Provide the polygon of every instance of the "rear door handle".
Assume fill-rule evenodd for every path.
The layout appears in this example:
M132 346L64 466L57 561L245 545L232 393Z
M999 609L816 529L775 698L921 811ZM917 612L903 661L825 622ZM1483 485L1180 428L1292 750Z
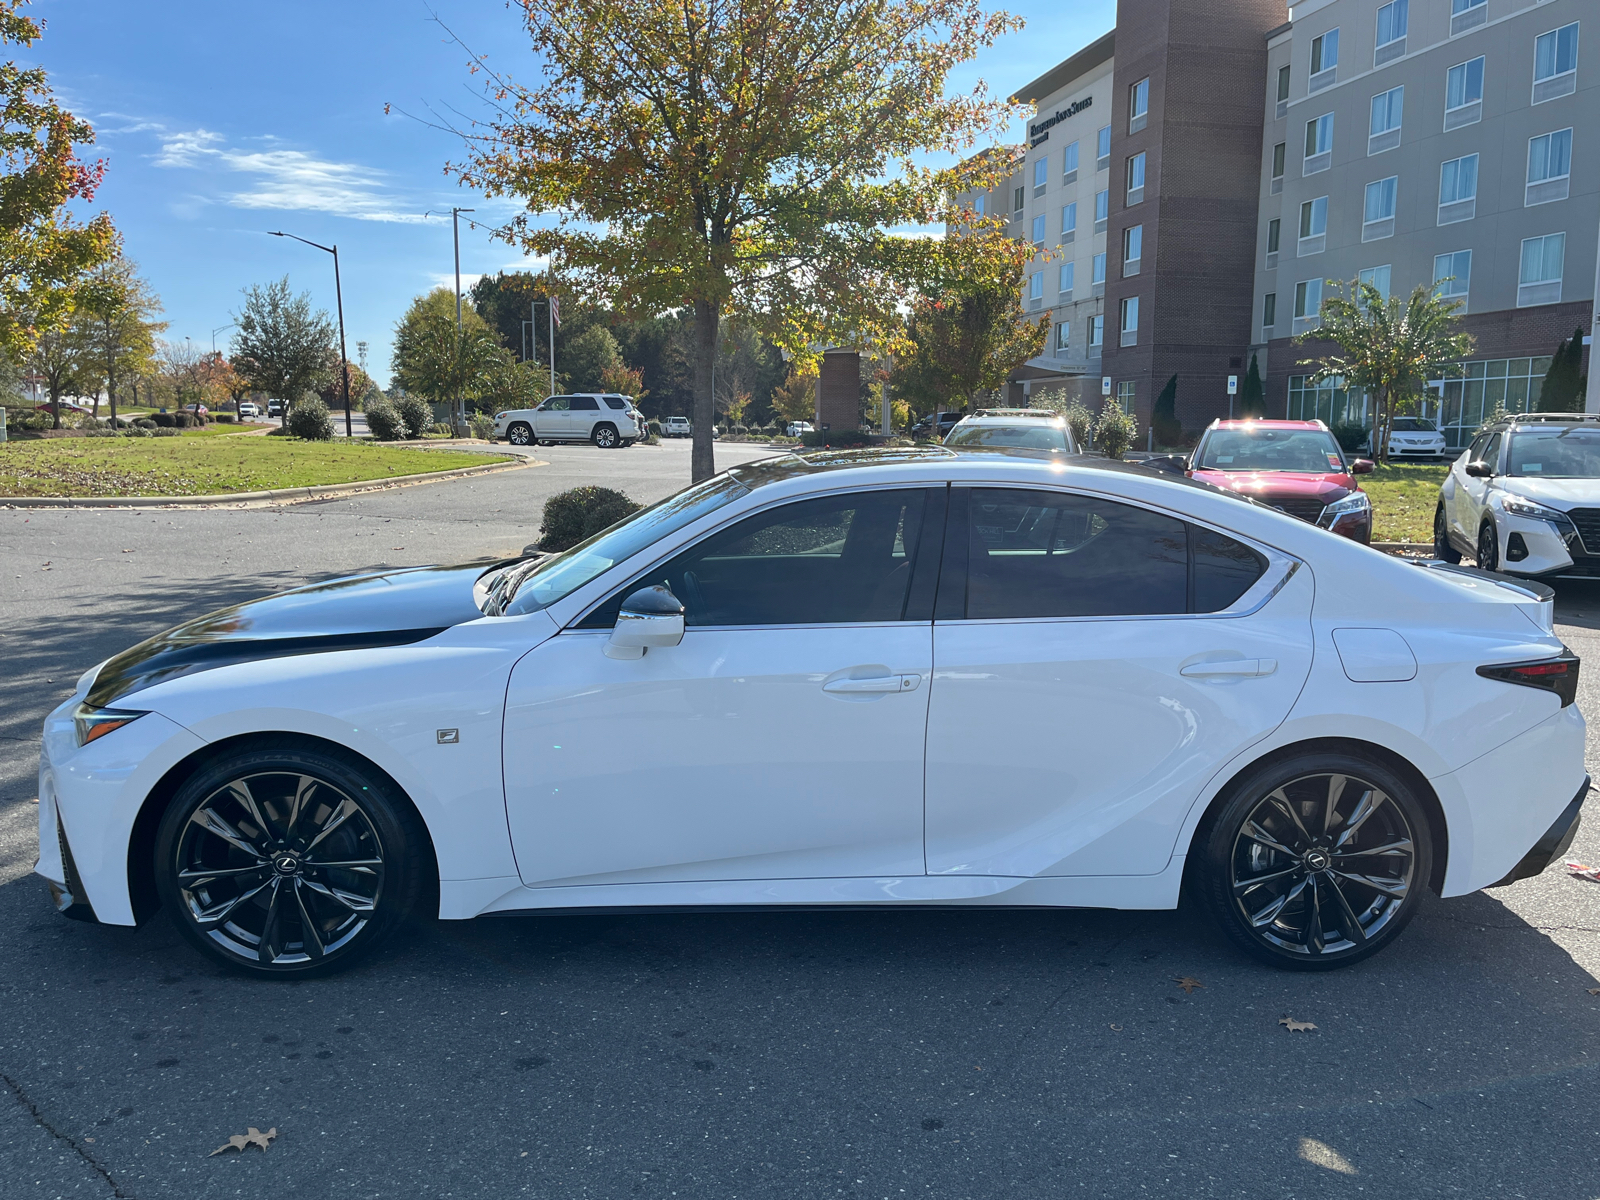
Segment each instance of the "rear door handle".
M1274 673L1277 667L1277 661L1273 659L1234 659L1218 661L1194 663L1180 669L1180 675L1193 678L1236 678L1265 676Z
M836 679L823 685L823 690L830 693L839 694L894 693L915 690L920 683L920 674L898 674L855 679L849 678Z

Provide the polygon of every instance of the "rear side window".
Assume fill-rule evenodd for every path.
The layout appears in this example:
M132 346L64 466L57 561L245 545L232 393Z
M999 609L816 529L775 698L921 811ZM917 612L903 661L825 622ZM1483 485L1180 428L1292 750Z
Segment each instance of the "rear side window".
M599 406L597 400L590 396L577 396L572 398L571 407L573 411L597 411Z
M938 602L939 619L1018 619L1034 617L1133 616L1217 612L1234 603L1265 572L1266 559L1235 539L1138 507L1092 497L1025 489L969 489L964 538L959 521L960 498L952 498L956 516L950 532L957 542L946 555ZM963 603L946 589L964 590ZM961 558L966 559L963 589Z
M603 398L607 407L614 410L623 410L626 406L626 402L622 397L614 396L607 396Z

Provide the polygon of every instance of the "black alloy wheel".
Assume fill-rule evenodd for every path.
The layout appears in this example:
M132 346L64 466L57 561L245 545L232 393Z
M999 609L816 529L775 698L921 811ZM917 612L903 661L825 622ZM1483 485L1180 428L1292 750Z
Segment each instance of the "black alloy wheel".
M409 916L422 890L420 823L406 801L392 794L392 785L359 761L286 743L281 747L228 755L202 768L184 784L164 815L156 841L156 878L161 897L184 936L210 958L247 973L282 978L302 978L343 968L367 953Z
M1431 841L1427 815L1407 784L1380 764L1349 755L1309 754L1258 769L1241 781L1196 842L1201 895L1231 940L1257 958L1285 969L1326 970L1367 958L1394 939L1413 916L1431 872Z
M610 449L617 448L620 442L620 438L618 432L614 426L607 424L602 424L595 427L592 433L592 440L597 447L603 449Z
M1433 526L1434 550L1435 557L1441 561L1451 564L1459 564L1462 556L1451 543L1448 533L1448 526L1442 500L1436 508Z
M1499 567L1498 538L1492 518L1484 520L1478 534L1476 564L1480 569L1488 571L1497 571Z

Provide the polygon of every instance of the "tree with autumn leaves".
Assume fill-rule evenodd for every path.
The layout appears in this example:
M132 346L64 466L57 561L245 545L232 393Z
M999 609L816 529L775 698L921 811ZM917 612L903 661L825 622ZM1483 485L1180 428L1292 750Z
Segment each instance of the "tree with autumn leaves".
M929 153L958 153L995 131L1012 110L980 85L967 94L945 95L949 73L1019 22L964 0L515 0L542 78L527 85L475 58L472 67L485 78L493 115L464 129L466 159L452 166L461 181L490 195L519 198L527 208L498 232L506 241L550 258L556 282L627 315L683 310L695 316L693 479L712 474L712 366L721 321L740 316L805 365L832 343L892 353L905 346L904 310L921 294L940 294L965 277L1003 273L1015 252L1001 231L976 219L968 237L919 239L895 232L957 219L948 197L993 183L982 155L944 171L919 165Z

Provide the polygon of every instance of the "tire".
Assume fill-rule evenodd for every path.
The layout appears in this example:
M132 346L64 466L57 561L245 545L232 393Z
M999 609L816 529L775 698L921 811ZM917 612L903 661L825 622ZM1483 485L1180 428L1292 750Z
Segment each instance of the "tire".
M409 918L423 893L428 872L425 829L407 801L381 775L354 757L284 741L222 756L199 769L178 791L158 827L154 864L158 893L182 935L207 958L249 975L283 979L307 978L344 969L369 953Z
M1408 783L1382 764L1355 754L1312 752L1255 767L1233 785L1196 836L1198 894L1231 941L1255 958L1285 970L1333 970L1373 955L1396 938L1413 917L1431 873L1431 833L1428 815Z
M1434 554L1437 559L1449 564L1459 564L1463 556L1454 547L1449 538L1447 522L1442 500L1436 508L1433 528L1434 540Z
M591 439L598 448L605 449L614 449L619 447L621 441L617 429L611 424L603 423L594 427L591 434Z
M533 429L525 422L520 421L510 424L507 433L507 440L509 444L519 446L538 445L537 439L533 435Z
M1492 518L1487 518L1480 527L1477 542L1477 565L1480 569L1488 571L1499 571L1498 537Z

